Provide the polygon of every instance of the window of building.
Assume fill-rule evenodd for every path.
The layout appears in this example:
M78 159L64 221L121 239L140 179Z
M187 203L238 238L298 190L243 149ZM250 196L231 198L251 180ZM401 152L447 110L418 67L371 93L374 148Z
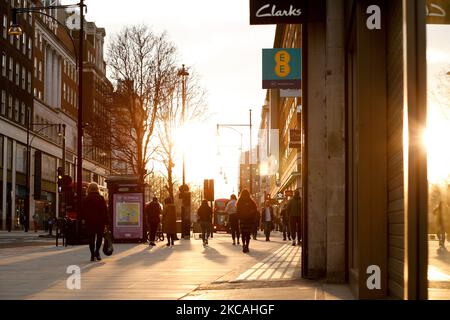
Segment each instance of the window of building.
M2 52L1 63L1 75L4 77L6 77L7 59L7 57L5 52Z
M26 90L26 71L25 67L22 67L21 80L21 86L23 90Z
M7 39L7 35L8 23L8 19L7 15L4 15L3 18L3 38L6 39Z
M12 119L12 112L13 98L11 94L10 94L8 98L8 113L7 115L9 119Z
M19 112L20 104L18 99L15 99L14 112L14 120L17 122L19 122Z
M32 55L32 39L31 35L28 39L28 58L31 59Z
M42 158L42 178L48 181L52 182L56 181L56 158L43 153Z
M17 143L16 146L16 171L20 173L25 173L26 171L26 146L19 143Z
M9 81L13 81L13 72L14 64L13 59L11 56L9 59L9 66L8 70L9 74Z
M12 152L13 148L12 141L11 139L8 139L7 146L7 168L8 170L12 170L12 161L13 157Z
M66 102L67 100L67 96L66 85L67 84L63 83L63 98Z
M27 41L26 42L27 37L26 33L23 33L22 36L22 52L25 56L26 55Z
M20 123L24 125L25 123L25 119L26 117L25 113L26 107L24 102L22 102L20 112Z
M28 71L27 82L27 89L28 93L32 94L31 93L31 86L32 82L31 77L31 73L32 72Z
M39 62L38 74L39 78L38 76L39 81L42 81L42 63L40 60Z
M18 62L16 62L15 75L15 82L18 87L20 85L19 80L20 82L20 66Z
M0 106L1 115L5 116L6 114L6 92L5 90L1 90L1 94L0 101L1 105Z
M39 47L41 52L42 50L42 41L43 43L42 39L42 35L43 34L39 33Z

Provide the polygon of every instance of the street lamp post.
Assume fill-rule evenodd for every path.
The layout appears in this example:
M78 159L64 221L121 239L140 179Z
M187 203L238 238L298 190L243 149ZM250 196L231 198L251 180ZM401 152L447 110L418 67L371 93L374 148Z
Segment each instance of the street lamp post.
M31 178L30 180L31 172L31 145L36 135L35 135L30 139L30 134L31 126L44 126L35 133L38 133L47 128L54 126L59 126L58 135L62 136L63 142L62 151L63 159L65 159L65 124L55 124L35 123L31 123L31 116L29 111L27 111L27 133L26 156L26 161L27 165L26 170L26 198L24 206L25 214L25 222L24 231L28 233L29 225L30 212L31 188ZM63 162L63 169L64 167L64 161ZM62 132L60 131L62 127Z
M230 126L225 125L217 124L217 136L219 136L219 128L221 127L225 128L230 129L236 132L240 135L240 152L242 156L243 146L243 133ZM242 167L243 166L239 165L239 194L241 190L242 191L243 186Z
M190 238L190 225L189 190L188 186L186 185L185 168L185 151L183 147L182 164L182 187L181 185L180 190L182 201L181 211L182 225L182 238ZM186 101L186 79L189 74L186 69L184 63L181 68L178 72L178 76L182 77L182 122L183 128L185 125L186 117L185 113L186 113L185 107Z
M78 110L77 133L77 173L76 177L77 185L78 209L79 217L81 212L82 179L82 148L83 126L83 105L82 101L83 83L83 49L84 27L84 9L85 7L84 0L80 0L78 4L61 5L51 6L38 6L26 8L12 8L12 22L8 30L9 35L18 36L22 35L23 31L17 21L17 14L29 13L30 12L42 15L50 18L63 28L67 33L74 47L74 51L76 55L76 48L74 40L67 28L67 27L52 16L41 11L44 10L51 9L66 9L78 7L80 11L79 49L77 57L78 81ZM63 165L65 168L65 158L63 158ZM65 139L62 140L65 144Z
M236 127L249 127L249 131L250 135L249 140L249 168L250 166L249 175L250 182L249 185L249 191L251 195L253 191L252 172L252 109L250 109L249 112L249 124L217 124L217 130L221 127L225 127L229 128ZM241 179L240 184L241 182L241 189L243 184L242 179L242 173L241 175Z

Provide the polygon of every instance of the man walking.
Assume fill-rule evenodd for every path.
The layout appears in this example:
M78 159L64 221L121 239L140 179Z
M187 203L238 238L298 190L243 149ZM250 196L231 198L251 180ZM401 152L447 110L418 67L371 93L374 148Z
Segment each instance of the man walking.
M296 235L298 240L298 245L301 245L302 237L301 233L302 211L302 205L299 191L296 190L292 199L288 203L287 209L290 222L291 230L291 236L293 241L292 245L295 246L296 244Z
M203 200L202 203L197 212L198 218L201 228L203 244L203 246L207 246L208 245L208 241L209 235L211 231L212 217L212 210L210 206L208 204L207 200Z
M263 208L262 207L261 216L261 224L264 229L264 233L266 238L266 241L270 241L270 234L273 228L274 224L274 215L272 206L271 206L269 201L266 201Z
M159 202L158 201L157 197L154 197L152 202L150 202L146 208L147 228L148 226L149 234L149 245L151 246L155 246L155 239L157 230L159 226L160 222L161 207Z
M281 211L281 230L283 234L283 241L287 241L286 237L291 241L290 223L288 214L287 209L287 203L283 204Z

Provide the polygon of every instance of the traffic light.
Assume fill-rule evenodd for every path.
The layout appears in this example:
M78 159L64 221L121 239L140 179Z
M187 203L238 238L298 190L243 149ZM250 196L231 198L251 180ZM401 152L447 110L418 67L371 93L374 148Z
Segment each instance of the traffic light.
M62 167L58 167L57 170L57 180L58 188L58 192L61 192L62 188L63 173L64 175Z

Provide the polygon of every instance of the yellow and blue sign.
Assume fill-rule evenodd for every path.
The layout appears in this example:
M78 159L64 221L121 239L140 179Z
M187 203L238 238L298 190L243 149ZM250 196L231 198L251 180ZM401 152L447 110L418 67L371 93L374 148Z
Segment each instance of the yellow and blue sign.
M275 48L273 49L263 49L263 89L301 89L301 48Z

